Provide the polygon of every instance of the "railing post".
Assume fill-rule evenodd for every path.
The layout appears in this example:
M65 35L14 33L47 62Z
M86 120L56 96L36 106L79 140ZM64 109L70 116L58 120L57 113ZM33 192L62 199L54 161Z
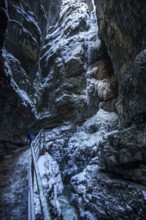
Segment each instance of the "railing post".
M45 130L43 130L43 148L45 148Z
M35 211L34 207L33 192L33 181L32 177L33 169L32 164L33 166L32 160L32 156L30 157L29 170L29 183L28 192L29 190L28 195L28 220L35 220Z

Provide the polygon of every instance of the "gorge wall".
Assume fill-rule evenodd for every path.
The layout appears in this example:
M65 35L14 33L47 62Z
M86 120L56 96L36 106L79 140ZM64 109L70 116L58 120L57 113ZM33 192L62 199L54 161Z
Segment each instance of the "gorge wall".
M122 3L115 1L95 1L97 6L96 8L100 31L100 35L105 43L114 68L114 72L118 79L119 91L118 101L116 106L121 125L129 128L124 130L119 131L115 134L108 137L108 143L103 145L101 157L101 163L105 163L107 167L113 167L110 169L136 180L145 182L145 177L144 173L145 167L145 138L146 134L145 127L146 113L145 109L146 97L145 65L146 57L145 51L146 43L146 31L144 27L146 23L145 15L146 9L143 1L138 2L134 1L123 1ZM115 167L118 165L118 169Z
M48 26L53 25L58 17L60 9L61 1L37 1L35 4L30 1L5 1L1 0L1 32L1 40L0 38L1 46L1 64L0 95L0 119L1 123L0 134L0 150L2 155L19 145L21 146L26 144L25 138L28 132L27 129L30 124L37 121L41 121L44 116L40 117L39 110L42 89L41 84L40 56Z
M113 74L112 65L106 51L106 49L99 38L98 39L97 26L95 12L93 12L93 5L92 1L63 1L62 9L61 11L59 20L54 27L52 27L48 30L41 56L41 67L43 80L42 85L44 89L42 97L42 101L43 109L50 112L50 117L57 117L63 121L81 122L96 113L99 108L99 103L104 102L106 108L113 112L114 100L117 94L115 83L116 80Z
M78 208L80 219L111 219L144 220L146 215L146 180L145 176L146 170L146 129L145 125L146 115L146 39L145 19L146 7L143 0L137 1L96 0L92 1L88 0L54 0L24 1L0 1L1 10L0 14L1 18L0 45L1 61L0 70L0 119L1 123L0 140L0 155L5 155L13 149L26 144L27 130L36 133L43 127L47 127L46 136L47 143L46 147L47 151L59 165L63 181L71 184L72 191L71 196L71 202Z
M113 1L100 1L96 0L95 2L97 6L97 15L99 24L100 34L105 43L107 47L108 53L112 61L114 72L118 77L119 85L119 96L117 106L119 115L121 122L130 122L134 120L136 116L141 115L145 116L145 96L145 61L146 31L144 27L146 21L145 14L146 10L145 6L144 1L137 2L135 1L125 1L121 2Z
M91 1L79 1L77 4L73 1L63 1L61 9L61 1L39 1L35 4L29 1L3 1L2 10L2 14L5 14L5 19L4 30L0 31L8 33L2 38L4 45L1 51L2 55L3 65L2 69L3 75L1 78L1 108L0 106L1 128L0 136L1 144L1 154L4 154L17 146L21 146L26 144L26 137L30 131L36 134L42 127L50 127L68 120L79 123L89 117L96 113L100 102L104 102L105 108L113 112L117 94L116 76L114 76L111 62L107 54L105 45L99 39L97 35L97 24L94 16L90 13L93 7Z

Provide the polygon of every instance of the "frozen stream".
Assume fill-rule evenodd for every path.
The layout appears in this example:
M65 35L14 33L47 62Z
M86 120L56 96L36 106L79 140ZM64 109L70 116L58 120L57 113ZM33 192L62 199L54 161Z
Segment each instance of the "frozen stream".
M70 187L67 185L66 185L63 192L61 196L59 196L59 202L60 202L63 215L64 220L78 220L78 213L76 209L75 210L74 206L71 205L69 200L70 192Z

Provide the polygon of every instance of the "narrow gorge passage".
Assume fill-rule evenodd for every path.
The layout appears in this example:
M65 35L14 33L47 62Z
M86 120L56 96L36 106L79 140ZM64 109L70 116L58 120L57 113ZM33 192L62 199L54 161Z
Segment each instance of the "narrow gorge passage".
M119 1L87 0L0 0L0 156L1 160L0 167L0 220L28 220L28 191L31 195L28 174L32 173L33 197L32 206L35 210L35 220L48 220L42 212L41 205L51 216L51 220L146 220L146 214L146 84L146 5L144 1L128 0ZM32 147L37 146L36 153L36 158L42 184L43 192L40 197L40 190L34 174L34 163L31 170L28 166L30 155L30 149L25 148L28 137L31 137ZM43 198L47 207L42 205L40 198ZM46 134L38 139L39 134Z

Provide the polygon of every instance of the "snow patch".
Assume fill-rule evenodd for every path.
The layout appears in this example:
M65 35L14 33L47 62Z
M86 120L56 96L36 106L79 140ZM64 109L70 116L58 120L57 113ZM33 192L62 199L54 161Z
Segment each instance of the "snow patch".
M62 193L63 189L63 185L61 176L57 162L47 153L45 153L45 155L39 157L38 161L38 165L40 172L44 189L46 193L47 199L48 197L49 202L58 216L61 216L61 209L60 204L58 200L58 196Z

